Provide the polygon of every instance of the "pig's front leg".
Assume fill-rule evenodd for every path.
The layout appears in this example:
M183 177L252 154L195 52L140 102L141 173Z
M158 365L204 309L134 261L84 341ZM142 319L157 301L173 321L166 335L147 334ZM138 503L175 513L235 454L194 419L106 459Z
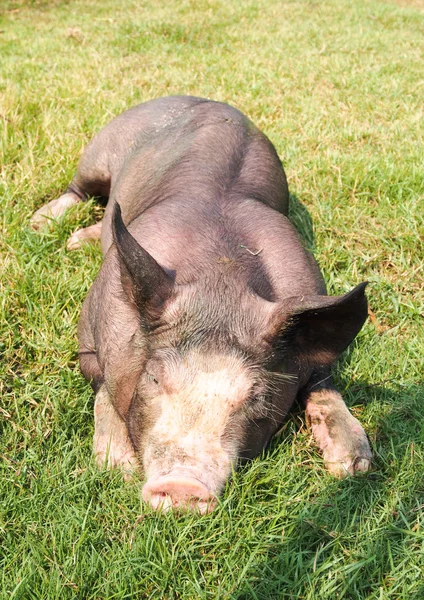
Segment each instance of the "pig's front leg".
M94 409L95 430L93 442L93 449L97 465L101 467L122 469L125 479L129 479L133 471L137 469L138 464L135 456L134 449L129 438L126 424L117 413L111 402L105 385L102 385L96 395Z
M335 476L342 477L368 471L371 465L372 455L366 434L358 420L350 413L338 391L332 387L330 375L320 373L312 377L310 382L302 394L302 398L305 404L306 418L311 428L314 439L322 453L327 468Z

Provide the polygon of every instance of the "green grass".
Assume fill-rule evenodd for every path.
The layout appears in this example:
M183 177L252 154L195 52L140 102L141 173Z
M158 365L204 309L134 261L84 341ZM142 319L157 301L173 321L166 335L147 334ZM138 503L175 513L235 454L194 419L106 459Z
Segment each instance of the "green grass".
M419 2L350 1L204 0L95 0L45 1L3 0L0 9L0 197L0 305L0 599L119 599L130 598L267 600L288 599L424 599L424 397L423 370L424 256L422 35L424 19ZM39 234L28 229L28 218L37 207L60 194L72 176L82 148L105 123L126 108L150 98L177 93L202 95L232 103L248 114L270 137L284 161L293 199L292 218L319 260L332 293L343 293L364 279L371 282L368 293L373 316L336 369L336 380L348 403L369 434L375 454L373 473L342 482L327 475L300 413L290 418L269 453L237 472L227 486L217 510L208 516L156 514L140 504L140 481L124 485L118 473L96 472L91 455L93 397L77 365L76 325L81 304L102 260L98 246L68 254L64 243L74 229L94 222L100 211L92 202L77 207L49 232Z

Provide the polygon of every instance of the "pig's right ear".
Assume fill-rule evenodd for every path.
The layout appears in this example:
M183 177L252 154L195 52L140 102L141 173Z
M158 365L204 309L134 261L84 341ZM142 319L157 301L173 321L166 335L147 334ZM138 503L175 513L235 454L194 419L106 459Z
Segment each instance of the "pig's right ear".
M123 222L119 204L115 202L112 219L112 231L115 244L118 251L121 273L121 280L123 288L128 297L135 302L140 310L154 313L159 311L172 292L173 282L171 278L149 253L142 247L130 233Z
M344 296L311 296L290 299L288 303L289 311L289 316L283 336L300 359L316 365L329 365L343 352L356 336L367 318L368 306L365 294L366 283L362 283Z

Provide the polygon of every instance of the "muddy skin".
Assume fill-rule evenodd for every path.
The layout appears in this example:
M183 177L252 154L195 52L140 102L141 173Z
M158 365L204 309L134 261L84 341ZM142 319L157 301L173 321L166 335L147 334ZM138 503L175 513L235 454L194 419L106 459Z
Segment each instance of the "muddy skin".
M322 453L327 469L337 477L344 477L361 471L366 472L371 467L372 456L368 441L359 422L348 410L340 394L333 386L329 369L322 369L316 371L300 394L305 406L306 418L316 442Z
M78 329L81 370L96 392L94 449L99 465L121 466L126 473L141 468L147 479L141 496L156 510L176 508L209 512L238 459L256 457L280 428L296 397L303 401L312 433L330 471L340 477L370 468L371 454L365 433L331 383L329 367L357 335L367 317L367 303L363 283L344 296L329 297L315 259L306 252L288 218L288 189L282 165L272 144L243 114L228 105L194 97L172 97L154 100L128 110L99 132L82 155L75 177L62 197L36 212L31 223L36 227L60 215L72 204L92 195L108 198L102 223L74 233L67 247L76 249L84 240L100 238L105 260L83 306Z

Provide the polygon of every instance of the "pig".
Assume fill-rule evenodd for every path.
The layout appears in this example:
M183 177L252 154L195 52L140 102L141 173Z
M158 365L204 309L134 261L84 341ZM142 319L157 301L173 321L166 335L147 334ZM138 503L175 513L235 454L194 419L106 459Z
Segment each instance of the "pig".
M305 407L306 419L329 471L339 477L369 470L372 456L365 432L332 383L330 367L356 336L368 316L364 282L342 296L328 296L318 265L304 247L288 217L288 187L282 164L272 143L244 114L226 104L196 97L176 96L152 100L125 111L98 133L82 154L75 177L64 194L35 213L32 220L34 228L91 195L109 199L101 223L74 233L67 246L72 250L88 239L101 239L104 262L83 305L78 327L80 367L95 392L94 419L94 453L99 465L122 468L125 474L141 468L146 476L141 497L156 510L191 509L204 513L212 509L235 465L259 455L279 430L296 399Z

